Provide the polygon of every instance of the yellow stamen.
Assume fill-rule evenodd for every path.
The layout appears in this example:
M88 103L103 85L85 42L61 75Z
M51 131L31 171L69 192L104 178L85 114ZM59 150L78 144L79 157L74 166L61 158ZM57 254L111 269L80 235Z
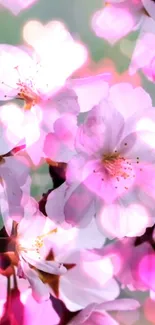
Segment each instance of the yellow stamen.
M27 111L31 109L33 105L33 103L31 102L25 102L24 106L24 110Z
M57 233L58 229L57 231L57 228L54 228L54 229L45 234L44 234L36 237L40 239L45 238L49 235L53 233Z
M25 252L32 251L37 251L35 252L39 253L39 249L43 246L44 242L43 244L43 239L49 236L49 235L57 232L57 228L56 228L52 230L47 233L44 234L36 237L34 244L33 243L32 248L25 247L19 244L18 245L18 250L25 251Z
M131 165L132 164L125 159L125 158L120 156L117 151L111 154L105 154L102 161L104 165L104 166L108 172L111 177L116 177L119 182L119 176L125 179L126 179L130 176L130 172L128 170L132 171ZM129 167L126 167L127 166Z
M58 167L60 163L58 162L56 162L48 158L46 158L46 162L51 166Z
M18 99L21 99L25 101L24 110L30 110L35 104L39 103L40 99L40 97L32 90L27 86L22 85L21 88L21 89L18 94Z

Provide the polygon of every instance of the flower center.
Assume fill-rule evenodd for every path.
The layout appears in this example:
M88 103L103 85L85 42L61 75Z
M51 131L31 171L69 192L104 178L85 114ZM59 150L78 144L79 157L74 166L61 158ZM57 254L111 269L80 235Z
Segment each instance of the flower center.
M122 187L127 190L130 186L135 180L135 168L133 168L133 163L131 163L131 161L125 158L118 153L116 149L114 153L104 154L103 156L102 163L104 167L107 177L112 179L113 181L114 186L117 190L118 185ZM136 163L139 163L139 157L137 157L137 159ZM105 180L103 179L102 179L103 181Z
M25 110L29 110L40 101L40 97L33 91L31 87L21 82L17 83L17 84L19 87L18 97L16 98L24 100L25 102L24 108Z
M27 252L25 253L32 251L30 252L34 252L38 254L39 254L41 248L43 247L44 243L44 238L45 238L52 234L57 232L57 228L56 228L52 230L47 233L36 237L36 238L32 244L31 247L29 247L25 245L25 246L19 243L17 246L17 251L22 251Z
M24 109L27 110L29 110L36 104L40 101L40 98L36 91L34 86L34 82L33 78L29 78L24 81L26 82L22 82L21 79L22 79L21 76L19 66L14 67L14 68L17 72L19 76L19 80L17 83L18 88L19 90L17 95L18 97L16 98L21 99L25 101Z
M104 168L105 166L107 173L108 171L109 176L114 177L121 177L125 179L129 177L130 177L131 173L133 170L131 162L127 161L124 157L122 157L117 153L113 153L111 154L106 154L103 156L103 160Z

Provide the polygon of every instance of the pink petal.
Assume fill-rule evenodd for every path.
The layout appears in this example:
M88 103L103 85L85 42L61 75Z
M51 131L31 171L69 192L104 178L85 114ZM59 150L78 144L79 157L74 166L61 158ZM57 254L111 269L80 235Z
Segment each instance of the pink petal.
M127 298L125 299L117 299L113 301L102 303L104 304L99 305L99 309L100 307L101 311L104 307L104 310L108 311L112 311L117 310L115 311L122 310L134 310L140 307L140 303L136 300L132 299L127 299Z
M54 129L55 133L49 133L46 137L44 145L44 152L46 156L52 160L62 162L67 162L71 159L75 152L74 146L75 136L77 128L76 123L76 118L72 115L67 114L62 117L56 120L54 124Z
M56 121L54 124L54 129L55 133L59 139L65 142L72 143L73 143L75 136L77 128L77 120L74 115L70 114L65 114L64 116L56 120Z
M79 128L77 132L76 140L75 144L76 146L76 150L81 152L81 151L90 155L94 154L96 155L104 153L104 152L113 150L120 138L124 127L124 120L121 114L113 107L110 102L102 100L99 105L94 107L88 114L85 122ZM117 127L111 124L112 119L115 119Z
M86 163L86 158L81 155L75 155L68 163L66 173L66 180L67 184L72 184L74 182L80 183L80 181L83 181L83 177L82 172L81 172L84 167Z
M89 304L94 303L101 303L101 302L115 299L119 294L119 287L116 281L111 279L111 274L108 274L109 269L105 270L104 265L109 265L106 263L102 265L102 260L99 265L98 260L95 268L95 262L91 262L87 264L90 271L92 265L92 272L91 276L83 269L78 266L67 272L64 276L60 278L60 298L62 297L66 305L69 310L74 311L84 308ZM94 275L93 273L94 270Z
M94 197L93 193L89 192L85 186L85 185L81 183L81 184L77 185L76 189L70 187L69 193L68 191L67 195L67 199L64 207L65 221L73 225L80 225L84 228L90 221L95 214L94 203Z
M80 324L85 324L85 323L89 318L93 311L94 311L97 304L93 303L89 305L81 311L80 310L80 314L79 312L78 315L73 318L73 320L67 325L75 325L79 323Z
M93 312L90 318L91 319L87 321L83 324L88 325L101 325L99 324L106 325L119 325L117 321L116 321L109 315L105 313Z
M49 133L46 137L45 139L43 151L44 155L51 160L58 162L67 162L73 157L74 153L72 146L71 140L70 138L70 141L62 141L53 133Z
M103 231L103 233L109 235L110 238L116 237L119 238L123 238L124 236L133 237L138 235L142 235L147 227L149 226L149 218L147 210L142 206L138 204L132 204L127 207L120 206L117 204L110 204L112 205L107 205L100 210L100 211L97 215L97 220L96 220L100 231Z
M64 183L56 189L51 192L48 196L48 197L45 209L46 209L46 212L49 218L53 220L56 223L62 224L63 223L65 219L64 212L65 194L67 187L65 183ZM60 203L61 201L61 205Z
M140 17L138 15L137 17L135 12L135 16L130 12L128 8L123 8L119 7L114 5L107 6L103 9L95 14L92 20L92 27L96 33L96 35L100 37L105 39L113 45L116 42L120 39L125 36L132 31L134 27L137 23L138 18Z
M142 88L138 87L134 89L129 83L120 83L111 87L110 92L110 99L112 102L116 110L121 113L122 116L126 119L130 117L135 113L139 112L143 112L144 110L152 107L152 102L151 98L147 92Z
M55 95L52 100L53 104L52 105L57 109L60 114L69 114L78 115L80 111L80 108L78 98L76 92L71 87L69 88L65 87ZM72 120L72 117L71 118Z
M106 79L109 78L109 73L107 77L107 75L103 73L103 74L91 77L89 77L78 79L73 79L68 82L69 86L74 90L77 95L78 102L80 107L80 112L86 112L96 105L98 105L101 100L102 99L107 97L109 88L108 83L105 82Z
M141 279L148 288L154 291L155 289L154 271L155 265L155 258L153 254L146 254L141 260L139 263L138 272Z
M51 318L53 322L53 324L58 324L60 320L60 318L52 306L51 302L50 300L46 301L43 301L41 304L35 301L32 296L31 291L32 290L28 290L28 291L22 293L20 298L22 302L24 305L24 320L23 325L35 325L33 324L42 325L44 321L46 325L51 325Z
M151 80L154 74L154 71L150 72L153 67L153 62L155 55L154 43L155 39L155 27L154 20L149 17L146 16L141 29L137 42L136 41L136 46L134 50L131 62L129 69L129 73L132 75L133 74L139 69L144 68L144 73L149 76ZM149 5L152 1L149 0ZM147 56L147 61L146 58L146 54Z

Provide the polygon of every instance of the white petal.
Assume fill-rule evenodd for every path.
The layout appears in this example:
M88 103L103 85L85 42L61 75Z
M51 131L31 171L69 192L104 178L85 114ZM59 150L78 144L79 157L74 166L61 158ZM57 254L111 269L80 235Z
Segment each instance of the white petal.
M33 298L38 302L42 302L48 300L50 296L49 293L49 291L47 287L39 278L36 271L35 271L28 266L28 264L22 261L22 267L25 274L30 284L31 285Z
M22 258L24 258L27 262L28 263L35 267L39 270L43 271L47 273L59 275L63 274L67 272L67 269L60 263L56 261L47 261L40 258L39 257L36 252L30 253L32 252L24 253L22 250L21 254Z
M76 93L78 97L78 101L80 106L80 112L86 112L96 105L98 105L101 100L102 99L107 97L108 93L109 87L108 83L105 82L106 77L110 77L103 74L92 77L90 77L78 79L73 79L69 81L69 85Z
M110 273L108 281L108 270L104 269L105 264L102 265L102 271L99 267L99 264L96 264L96 271L99 270L100 272L100 276L95 276L95 271L93 275L89 276L89 271L86 272L84 271L81 262L81 269L79 266L75 267L69 271L62 277L60 279L60 297L62 297L69 310L74 311L79 309L84 308L89 304L94 303L100 303L104 301L112 300L118 297L119 293L119 287L116 281L110 278ZM91 266L94 267L96 262L89 263L88 269L91 270ZM96 275L99 273L97 271Z
M115 108L116 109L124 116L125 120L131 116L135 113L144 111L144 109L147 109L152 107L152 102L151 98L147 92L142 88L138 87L134 89L131 84L127 83L120 83L111 87L110 92L110 99L112 102Z
M100 232L101 230L105 234L111 238L117 237L118 238L122 238L125 236L132 237L140 235L142 235L147 227L149 226L149 216L147 211L143 206L132 201L132 204L131 204L126 207L122 205L115 204L107 205L101 209L97 217L96 221L98 225Z

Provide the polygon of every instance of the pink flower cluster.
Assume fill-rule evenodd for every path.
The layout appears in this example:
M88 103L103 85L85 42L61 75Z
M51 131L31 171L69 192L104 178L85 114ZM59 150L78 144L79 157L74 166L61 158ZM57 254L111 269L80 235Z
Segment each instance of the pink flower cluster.
M155 4L153 0L112 0L103 4L103 9L93 14L91 25L97 36L105 39L112 45L134 30L141 30L128 71L119 77L113 63L105 60L100 70L94 63L94 73L91 65L90 52L85 44L73 38L64 23L57 21L50 22L45 26L39 25L40 35L28 37L26 33L27 44L15 46L7 44L0 44L0 200L0 209L2 224L0 231L0 324L27 325L41 324L96 325L142 324L141 313L144 313L146 320L154 324L155 286L154 272L155 262L155 110L151 96L141 85L140 77L129 77L140 68L153 83L154 79L154 52ZM9 8L15 15L36 1L1 1L0 4ZM38 173L40 197L33 194L34 176ZM137 298L137 290L145 296L143 300ZM41 176L40 169L50 171ZM83 72L86 76L75 78ZM47 191L47 177L50 184Z

